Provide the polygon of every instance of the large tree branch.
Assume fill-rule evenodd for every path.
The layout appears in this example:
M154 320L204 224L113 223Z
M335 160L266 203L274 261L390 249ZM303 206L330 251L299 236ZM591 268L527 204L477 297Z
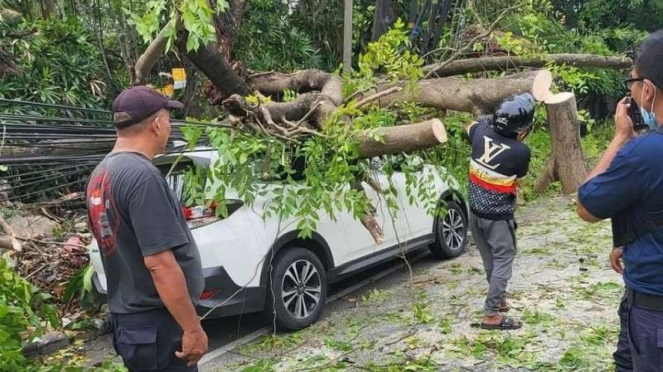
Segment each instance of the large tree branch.
M224 108L237 117L246 118L250 120L256 117L259 121L277 125L286 124L286 121L298 121L303 118L308 114L310 122L318 128L321 129L325 119L334 112L337 106L331 98L321 93L303 93L294 101L285 103L280 102L265 104L259 106L251 105L241 95L234 95L223 102ZM268 119L266 114L270 114Z
M546 70L541 70L510 75L503 78L462 80L454 78L443 78L424 80L420 81L415 89L407 89L381 98L379 103L383 106L402 101L416 102L428 107L481 114L492 112L500 102L511 95L523 93L533 93L538 100L543 100L548 97L550 85L552 81L550 72Z
M186 55L193 64L209 78L214 87L225 96L229 97L234 94L247 95L251 92L243 79L235 73L226 59L224 59L219 50L219 44L212 42L206 45L202 45L196 50L186 52ZM186 51L186 43L187 33L183 31L177 41L178 48L182 51Z
M452 76L467 73L473 73L487 71L502 71L519 67L527 67L540 68L545 66L550 63L558 65L562 64L579 67L589 67L609 69L617 69L628 68L632 66L633 62L631 58L620 56L615 57L611 56L603 56L588 54L552 54L532 57L505 56L473 58L453 61L447 64L442 65L440 64L425 66L424 71L429 75L435 75L439 77Z
M154 66L165 51L168 41L168 33L173 26L179 29L180 25L179 19L175 19L170 21L159 33L146 49L140 56L137 61L134 68L135 70L135 76L133 81L133 85L142 85L147 83L147 77Z
M383 127L364 131L359 134L359 152L362 157L369 158L376 156L392 154L405 153L426 149L437 146L447 141L447 134L443 123L438 119L433 119L419 123L387 127Z
M305 93L313 91L318 91L332 100L336 105L340 105L343 101L342 92L342 79L335 75L321 70L302 70L290 74L286 74L278 72L270 72L253 75L247 79L252 88L266 95L274 96L288 89L300 93Z
M304 70L289 74L285 74L277 72L270 72L253 75L248 79L251 86L262 94L275 96L286 90L290 90L301 93L293 102L278 102L265 104L259 107L249 105L242 96L235 95L224 101L222 105L235 116L243 117L252 116L257 118L264 124L266 123L277 128L282 124L287 128L292 126L290 122L301 121L307 120L318 129L322 129L324 122L336 109L343 102L342 89L342 80L333 74L317 70Z

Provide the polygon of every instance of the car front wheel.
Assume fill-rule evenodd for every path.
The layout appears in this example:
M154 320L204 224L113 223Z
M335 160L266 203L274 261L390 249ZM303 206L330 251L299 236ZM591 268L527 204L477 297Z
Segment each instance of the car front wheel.
M311 251L301 248L290 248L276 257L271 274L271 278L267 296L266 314L270 323L274 322L278 330L288 330L295 331L309 326L318 319L325 305L327 293L327 280L324 267L318 257Z
M431 253L437 258L442 259L458 257L464 250L467 242L468 222L461 206L457 203L453 201L446 201L446 211L443 217L436 218L436 228L435 226L436 241L430 247Z

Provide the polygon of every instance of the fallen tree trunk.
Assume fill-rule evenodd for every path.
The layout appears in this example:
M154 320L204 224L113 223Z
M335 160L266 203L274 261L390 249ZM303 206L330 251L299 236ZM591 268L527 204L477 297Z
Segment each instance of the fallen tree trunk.
M362 157L369 158L376 156L409 152L430 148L446 142L447 140L447 134L443 123L438 119L434 119L414 124L379 128L372 130L363 131L359 136L360 141L359 150Z
M298 93L305 93L313 91L317 91L324 95L328 96L336 105L340 105L343 101L342 90L342 79L335 75L321 70L302 70L290 74L286 74L278 72L270 72L257 74L253 75L248 78L248 84L254 89L265 95L275 96L282 93L286 90L291 90Z
M423 67L426 74L431 72L438 77L442 77L458 75L466 73L473 73L487 71L504 71L512 68L525 67L540 68L544 67L550 63L558 65L562 64L579 67L590 67L608 69L620 69L632 67L633 62L631 58L620 56L604 56L588 54L552 54L533 57L503 56L474 58L452 61L448 63L444 62L437 64Z
M416 89L412 90L406 90L384 97L379 100L380 105L385 106L401 101L416 102L420 103L424 106L464 112L471 112L478 115L492 112L498 104L511 95L525 93L532 93L537 100L543 100L550 95L549 91L552 80L550 72L546 70L535 71L515 74L501 78L491 79L482 79L462 80L454 78L443 78L424 80L420 81Z
M379 87L374 98L379 105L385 106L404 101L419 103L427 107L483 114L491 112L503 100L511 95L528 92L533 94L536 99L541 101L550 96L550 87L552 83L552 74L546 70L539 70L511 75L503 78L490 79L461 80L453 78L444 78L419 81L416 89L406 89L400 90L386 84ZM292 74L270 73L252 76L252 85L261 93L268 95L276 95L286 89L301 92L310 92L302 94L294 101L270 103L258 106L249 104L241 95L234 95L223 102L223 106L234 115L240 118L249 119L257 118L262 125L275 128L282 134L291 129L293 120L298 120L307 115L308 122L321 131L325 121L336 109L342 99L341 82L330 74L313 70ZM390 94L383 95L379 94L390 89ZM311 92L320 89L320 93Z
M245 81L241 77L237 75L228 62L219 52L219 45L215 42L211 42L205 45L201 45L197 50L185 52L187 57L201 72L207 76L216 89L225 97L229 97L234 94L247 95L250 93L249 89ZM185 36L180 36L177 41L177 46L179 50L186 51L186 41L187 39L186 32L182 32Z
M549 123L552 146L552 152L544 172L535 183L534 189L535 193L542 193L552 182L560 180L563 193L568 194L575 192L585 179L586 175L585 161L580 140L580 130L575 95L572 93L566 92L552 96L545 101Z

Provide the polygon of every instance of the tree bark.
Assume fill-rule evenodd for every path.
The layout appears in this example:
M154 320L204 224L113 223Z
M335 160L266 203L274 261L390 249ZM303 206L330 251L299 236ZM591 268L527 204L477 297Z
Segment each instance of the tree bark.
M360 138L359 150L362 157L369 158L376 156L409 152L430 148L441 144L447 142L447 135L445 127L439 119L434 119L414 124L378 128L373 130L364 131L360 134Z
M568 194L575 192L583 182L586 176L585 160L580 141L580 131L575 94L566 92L552 96L545 101L549 123L552 145L552 152L545 171L540 177L535 186L535 192L541 193L553 182L557 180L561 181L563 193Z
M168 41L167 32L174 22L176 28L179 28L179 19L171 20L160 32L140 56L134 66L135 74L132 84L135 85L143 85L147 83L147 77L154 66L165 51Z
M393 12L391 4L391 0L377 0L375 6L372 31L372 36L371 40L376 41L390 28L393 22L394 18Z
M383 230L379 224L376 219L376 210L374 206L370 204L370 210L363 214L359 216L359 219L362 224L369 232L371 236L374 240L377 245L381 244L384 240L384 234ZM357 191L363 195L366 200L369 200L363 187L360 181L355 181L350 186Z
M228 9L220 14L213 17L220 54L227 61L229 61L233 50L235 41L239 33L246 9L248 1L246 0L231 0L229 3ZM218 0L211 0L212 7L215 7Z
M271 103L258 106L252 105L247 102L244 97L237 95L233 95L228 99L223 101L223 107L233 115L242 118L253 120L257 119L263 126L268 126L268 129L276 129L289 121L297 121L303 118L308 114L308 122L321 130L325 120L334 112L337 107L333 100L326 95L319 93L304 93L299 96L297 100L285 103L279 102Z
M200 111L200 105L198 101L194 102L194 97L195 97L197 81L196 74L197 70L195 66L186 58L184 66L186 73L186 86L184 90L184 97L183 101L184 107L184 117L188 117L190 116L197 117L201 117L202 115Z
M251 92L243 79L235 73L228 62L221 54L217 43L213 42L206 45L201 45L197 50L185 52L190 61L195 64L198 69L206 75L217 90L227 98L234 94L247 95ZM186 32L182 32L177 41L177 46L180 51L186 51Z
M550 74L547 70L541 70L510 75L506 77L491 79L460 80L453 78L443 78L424 80L420 81L416 89L406 89L400 92L381 98L379 102L383 106L392 104L401 101L418 102L424 106L465 112L471 112L478 115L492 112L498 104L511 95L523 93L535 93L537 99L543 98L539 92L548 92L552 81Z
M12 243L12 239L8 236L0 236L0 248L5 249L14 249Z
M248 78L248 84L254 89L265 95L276 96L288 89L300 93L305 93L313 91L318 91L322 94L328 96L336 105L340 105L343 101L342 90L342 81L339 77L327 72L318 70L302 70L289 74L274 72L261 73L253 75Z
M580 67L591 67L609 69L617 69L628 68L632 66L633 62L631 58L593 55L589 54L552 54L544 56L528 57L505 56L495 57L486 57L458 60L447 63L443 62L439 64L424 66L424 72L427 73L434 71L434 75L438 77L452 76L467 73L473 73L487 71L501 71L513 68L524 67L542 68L551 63L558 65L563 64Z

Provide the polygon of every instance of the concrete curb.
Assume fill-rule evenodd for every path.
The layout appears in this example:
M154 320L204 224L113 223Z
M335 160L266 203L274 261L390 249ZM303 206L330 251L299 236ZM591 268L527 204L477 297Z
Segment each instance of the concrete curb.
M64 333L60 331L55 331L36 338L31 342L25 344L22 349L22 353L28 358L51 354L67 347L71 344L70 338ZM109 333L110 333L110 319L95 319L95 329L81 334L75 339L89 340L100 337Z
M27 357L33 357L50 354L69 346L70 342L69 338L61 331L49 333L41 337L36 338L33 342L27 343L22 350L23 354Z

